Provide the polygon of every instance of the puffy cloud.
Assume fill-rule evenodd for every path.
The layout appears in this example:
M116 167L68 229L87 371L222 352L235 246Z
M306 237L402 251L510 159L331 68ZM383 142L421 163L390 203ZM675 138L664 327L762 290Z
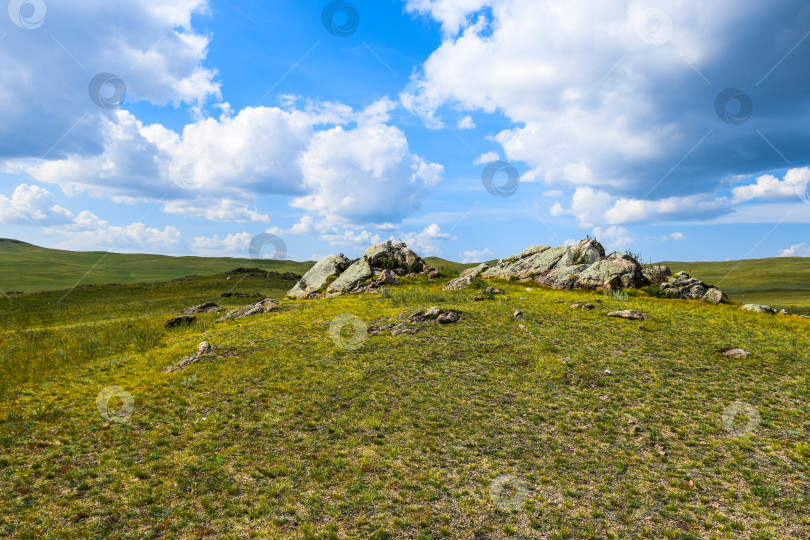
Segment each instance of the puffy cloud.
M473 119L469 114L460 119L457 123L457 129L462 130L467 130L474 129L477 127Z
M572 198L572 208L566 211L559 202L552 206L551 212L555 217L571 212L577 219L580 226L585 227L604 224L611 225L644 222L680 220L713 217L721 215L729 211L725 199L719 199L707 194L699 194L680 197L669 197L664 199L652 200L623 198L617 199L609 193L589 187L578 187Z
M470 263L484 261L493 259L494 255L490 249L486 248L482 250L478 250L464 251L462 254L462 263Z
M593 234L608 250L619 251L627 250L634 240L629 234L626 228L617 226L611 226L603 229L599 227L594 228Z
M194 253L203 256L233 256L245 258L249 256L249 247L253 237L250 233L244 232L235 234L229 234L221 240L217 234L212 237L207 237L199 236L194 238L191 248Z
M810 182L810 167L789 169L782 180L768 174L758 177L755 184L736 187L732 189L732 202L737 203L745 202L757 199L772 200L789 200L798 197L810 202L810 192L807 187Z
M413 250L423 256L437 256L441 255L443 251L440 246L441 242L447 240L454 240L457 238L450 234L442 232L439 225L434 223L425 227L421 232L417 233L411 232L399 236L398 239L404 241ZM395 238L391 237L392 241Z
M608 0L595 4L588 0L574 0L564 3L554 0L408 0L408 10L435 18L446 31L445 40L423 65L424 80L446 98L449 107L503 114L516 125L495 135L510 161L521 160L533 169L522 178L583 186L620 188L632 198L644 195L655 185L658 198L710 191L730 174L754 174L783 166L782 158L755 130L767 135L769 141L792 160L807 159L810 137L796 111L807 108L806 94L798 90L810 84L810 73L802 69L807 57L807 48L790 49L803 38L810 20L810 5L794 0L776 11L764 4L740 11L737 1L667 3L665 12L652 10L642 1ZM715 99L722 88L734 85L751 94L756 111L745 126L730 126L715 114Z
M109 72L123 80L126 86L127 101L148 101L154 104L178 106L182 103L198 106L212 97L219 98L220 92L215 71L203 66L210 37L191 28L191 15L207 10L207 0L181 0L167 4L145 0L111 3L100 0L88 0L63 6L49 5L44 25L33 31L8 31L0 51L0 146L0 157L39 157L48 152L57 156L70 152L86 153L99 148L103 141L93 119L107 112L95 105L87 94L91 77L102 72ZM55 149L51 147L69 131L71 137L65 137Z
M101 250L124 251L134 250L141 251L157 250L178 245L180 241L180 232L174 226L167 226L162 230L157 228L149 227L142 223L135 223L125 226L110 226L106 220L101 219L90 211L82 211L70 225L48 227L45 232L58 235L66 239L58 245L63 249L84 250L97 249Z
M100 121L105 138L103 152L92 156L74 154L62 159L10 165L40 181L60 185L67 194L88 191L91 195L131 203L165 199L163 208L166 213L195 215L210 220L268 222L269 216L249 207L257 195L268 194L295 196L292 205L336 219L360 222L399 220L419 207L441 179L443 168L410 153L405 135L397 128L383 124L393 104L385 98L356 113L341 104L309 104L302 110L286 111L275 107L246 108L234 116L227 107L220 119L206 118L185 126L182 135L158 124L145 125L126 110ZM340 126L316 133L316 126L337 121L358 123L353 130Z
M500 159L500 155L495 152L487 152L474 159L473 164L476 165L480 165L487 164L491 163Z
M330 219L346 219L356 222L383 222L400 220L418 208L425 197L430 194L439 182L443 173L442 165L427 162L418 156L411 154L404 134L396 127L373 123L362 125L351 131L339 126L316 134L300 160L304 183L310 194L293 200L291 206L317 212Z
M541 196L550 198L563 196L564 192L560 190L548 190L541 194Z
M10 198L4 195L0 195L0 224L9 225L52 225L72 222L73 214L68 210L54 203L52 194L47 190L37 186L23 183L17 186Z
M780 252L779 257L810 257L810 247L808 247L806 243L799 243L785 249Z

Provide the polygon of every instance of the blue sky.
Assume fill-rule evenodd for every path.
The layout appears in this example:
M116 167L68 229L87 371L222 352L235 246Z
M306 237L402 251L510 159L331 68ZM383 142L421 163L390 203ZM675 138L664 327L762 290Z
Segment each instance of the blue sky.
M199 0L107 2L99 1L11 0L0 29L0 236L66 249L248 257L251 239L266 233L283 239L289 259L307 260L338 252L357 257L371 242L400 238L421 254L471 262L507 256L534 244L559 245L591 234L611 250L632 250L647 259L714 260L781 256L810 256L809 131L810 95L810 6L803 2L657 2L558 0L425 0L224 2Z

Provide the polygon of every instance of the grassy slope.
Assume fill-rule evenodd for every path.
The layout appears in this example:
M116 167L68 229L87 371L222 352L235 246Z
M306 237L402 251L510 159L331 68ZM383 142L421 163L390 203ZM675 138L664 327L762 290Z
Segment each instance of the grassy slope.
M508 295L473 303L474 291L443 293L439 284L396 287L390 300L371 294L316 301L281 302L285 311L222 324L205 314L192 326L164 331L161 322L187 305L218 297L234 284L216 275L164 284L78 289L56 306L58 293L0 299L0 376L16 380L17 390L0 403L0 537L191 537L223 535L268 538L622 538L801 538L809 534L810 466L807 347L810 322L801 318L747 314L732 306L632 297L625 303L605 296L593 312L571 310L569 302L594 300L594 293L554 291L501 283ZM353 314L368 322L436 304L465 311L458 325L425 325L426 332L411 336L369 336L358 351L340 350L328 336L329 323L340 313ZM110 424L96 412L95 396L108 385L121 386L134 396L135 408L129 424ZM755 405L762 422L749 436L734 436L723 429L722 412L736 400ZM497 507L491 493L492 480L507 473L522 481L528 492L510 509ZM218 355L176 374L161 369L192 353L202 339L222 348ZM256 276L246 278L235 290L277 294L287 285ZM605 317L607 310L639 308L654 317L643 324ZM748 360L731 360L713 352L721 346L740 346L754 353ZM511 316L521 308L527 332Z
M6 291L33 292L48 290L67 289L79 283L86 285L93 284L126 283L168 280L193 275L209 275L228 271L239 267L260 268L282 273L289 272L303 274L312 266L313 262L300 263L289 261L194 257L170 257L158 255L122 254L99 252L76 252L48 249L17 241L0 240L0 290Z
M720 262L663 262L675 272L683 270L688 272L691 264L693 276L719 287L728 294L732 300L742 303L761 303L787 309L792 312L803 313L810 313L810 258L775 258Z

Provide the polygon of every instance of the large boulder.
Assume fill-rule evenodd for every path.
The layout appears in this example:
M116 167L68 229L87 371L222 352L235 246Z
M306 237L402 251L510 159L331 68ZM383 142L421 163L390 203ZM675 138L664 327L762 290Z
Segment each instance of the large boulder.
M591 265L580 274L576 284L577 288L611 290L625 288L638 288L648 285L649 281L643 274L640 264L631 256L614 252L606 258Z
M373 276L373 271L371 265L363 258L356 261L334 280L327 288L327 293L340 292L350 292L365 280Z
M320 291L326 286L330 278L341 275L351 264L350 260L342 255L330 255L322 259L311 268L287 294L288 297L299 299L307 298L311 293Z

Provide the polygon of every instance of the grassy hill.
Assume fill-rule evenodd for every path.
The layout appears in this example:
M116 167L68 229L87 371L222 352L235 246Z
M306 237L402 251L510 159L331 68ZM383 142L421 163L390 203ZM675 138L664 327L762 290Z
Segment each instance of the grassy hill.
M192 275L210 275L225 272L239 267L260 268L281 273L292 272L300 275L306 272L315 262L308 262L244 259L220 257L173 257L158 255L134 254L121 254L105 252L77 252L44 248L13 240L0 239L0 289L6 292L36 292L50 290L68 289L77 285L98 285L116 283L122 284L143 282L164 281Z
M214 314L200 315L194 324L166 330L161 323L185 307L209 300L233 308L256 300L221 296L229 291L280 297L290 283L261 273L226 280L225 274L155 283L77 288L65 297L59 292L0 299L0 536L13 538L202 537L417 539L464 538L670 538L807 538L810 531L810 477L808 349L810 321L796 317L756 315L731 306L652 298L633 290L627 300L581 291L556 291L493 280L506 294L475 302L476 290L444 292L439 284L417 280L392 288L390 295L352 295L320 301L281 301L282 311L219 324ZM422 323L410 327L419 333L393 336L376 328L403 321L399 315L435 305L464 312L459 324ZM192 354L203 339L215 346L215 353L175 374L163 369ZM109 400L107 411L126 416L122 424L101 416L97 399L111 385L126 393ZM633 308L652 316L642 323L606 317L607 311ZM330 334L331 325L347 314L360 318L370 331L352 325ZM752 354L742 361L717 354L721 347L742 347ZM594 311L571 309L572 302L594 302ZM360 343L354 351L340 344L351 336Z

